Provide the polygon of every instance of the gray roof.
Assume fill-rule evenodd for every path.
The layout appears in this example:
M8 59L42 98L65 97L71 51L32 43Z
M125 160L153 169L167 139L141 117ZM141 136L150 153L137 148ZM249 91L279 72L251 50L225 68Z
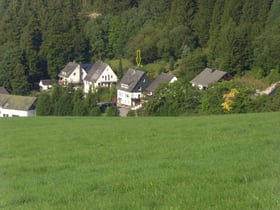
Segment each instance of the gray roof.
M2 86L0 86L0 94L9 94L9 92Z
M45 85L52 85L56 82L53 80L41 80L42 84Z
M63 76L67 77L71 75L71 74L76 68L79 64L75 62L70 62L60 71L59 75L62 76Z
M81 67L83 69L87 72L89 72L89 71L93 65L94 64L83 64L82 62Z
M34 104L36 100L36 97L23 96L11 95L0 94L0 107L7 109L21 110L26 111L30 110Z
M159 84L165 83L169 83L175 76L171 74L166 73L162 73L148 86L147 90L149 91L153 91L152 92L157 88Z
M192 84L198 85L202 85L204 87L208 87L211 83L220 81L224 76L228 74L227 72L221 71L214 69L209 68L205 68L203 71L192 80L191 81Z
M107 68L108 64L101 62L103 61L99 61L97 62L93 65L92 66L88 72L88 73L84 80L89 81L96 82L97 80L101 75L106 68Z
M118 84L117 87L118 89L127 91L128 92L132 92L138 83L145 74L146 73L140 70L136 69L134 69L130 68L126 73Z

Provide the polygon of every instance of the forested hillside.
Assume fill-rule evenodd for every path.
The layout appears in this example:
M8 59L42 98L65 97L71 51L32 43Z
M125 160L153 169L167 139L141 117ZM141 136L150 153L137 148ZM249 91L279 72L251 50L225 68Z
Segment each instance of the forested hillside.
M98 59L128 58L134 61L135 49L141 49L143 65L160 60L171 61L181 60L178 73L181 78L187 78L187 75L199 72L206 66L214 67L222 70L241 75L246 71L256 71L261 76L266 76L273 69L279 72L280 56L280 0L152 0L124 0L120 1L108 0L0 0L0 86L4 86L15 94L27 94L32 89L34 84L43 78L56 78L58 72L68 61L75 60L81 62L93 62Z

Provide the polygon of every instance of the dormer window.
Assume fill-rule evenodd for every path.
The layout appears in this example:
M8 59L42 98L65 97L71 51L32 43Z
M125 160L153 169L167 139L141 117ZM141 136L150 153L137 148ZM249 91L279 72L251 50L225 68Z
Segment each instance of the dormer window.
M128 85L123 83L121 83L121 88L128 89Z

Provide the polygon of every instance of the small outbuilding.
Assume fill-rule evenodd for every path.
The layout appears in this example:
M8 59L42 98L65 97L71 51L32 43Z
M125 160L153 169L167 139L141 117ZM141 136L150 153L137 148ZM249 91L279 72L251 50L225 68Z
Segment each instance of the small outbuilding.
M40 90L41 91L45 91L51 89L53 85L55 82L52 80L40 80L39 84Z

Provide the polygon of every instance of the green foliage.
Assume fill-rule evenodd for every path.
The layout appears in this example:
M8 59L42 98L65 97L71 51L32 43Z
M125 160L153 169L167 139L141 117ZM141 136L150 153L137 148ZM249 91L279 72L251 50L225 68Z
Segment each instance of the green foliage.
M105 114L104 112L105 116L119 116L120 112L119 114L119 110L118 107L114 106L110 106L105 109Z
M182 63L180 71L180 76L186 80L187 81L189 81L201 72L207 65L207 57L205 53L204 53L202 49L199 48L191 52L185 57L182 59Z
M30 89L30 85L28 82L25 70L23 65L21 64L17 64L15 68L15 69L12 81L11 80L11 85L13 90L12 93L16 95L26 95L29 93Z
M113 59L118 61L115 68L119 70L118 74L119 78L123 74L121 69L125 70L135 64L135 53L137 49L141 50L141 56L144 65L156 63L160 60L169 64L150 70L149 74L154 77L165 68L172 70L174 65L174 70L186 83L206 66L212 67L239 75L244 75L246 70L259 69L259 77L268 76L272 69L279 69L279 50L280 40L279 33L280 17L279 13L280 3L275 0L260 0L256 1L244 0L171 0L144 0L140 1L128 0L119 1L107 0L81 0L77 1L69 0L30 0L14 1L0 0L0 85L5 87L10 91L20 94L27 93L26 89L21 93L14 83L15 91L12 86L12 80L16 74L16 65L21 64L24 68L24 88L27 80L34 88L40 79L52 78L56 79L58 73L66 63L73 60L86 63L95 61L99 59ZM130 60L131 64L119 62L120 57L124 61ZM91 13L97 13L98 17L91 17Z
M198 109L200 104L200 92L191 88L190 85L183 84L180 80L170 84L161 84L156 90L153 95L149 100L147 104L145 104L144 109L146 115L165 116L176 116L186 114L191 114L198 113Z
M72 113L73 107L72 98L70 94L64 93L59 99L56 103L54 107L54 115L61 116L67 116L72 115L73 111Z
M102 114L99 106L96 106L92 108L89 113L89 116L101 116L101 114Z
M39 116L48 116L52 115L52 111L51 98L49 93L41 93L38 97L36 105L36 114Z

